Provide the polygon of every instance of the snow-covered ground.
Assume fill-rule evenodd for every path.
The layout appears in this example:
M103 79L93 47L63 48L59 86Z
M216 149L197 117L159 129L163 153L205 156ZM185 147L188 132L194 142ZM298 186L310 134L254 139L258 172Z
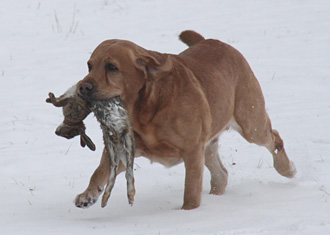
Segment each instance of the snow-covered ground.
M223 1L167 0L161 1L135 0L62 0L52 1L30 0L0 0L0 7L0 234L268 234L330 234L330 16L330 2L326 0L312 0L265 1L259 0ZM296 163L298 174L295 179L289 180L278 175L272 167L272 156L263 148L249 144L233 131L223 134L219 150L230 177L226 193L222 196L208 195L210 175L205 170L202 203L199 209L188 211L179 210L183 197L184 168L182 164L169 169L142 158L136 159L135 172L137 194L134 206L130 207L127 202L124 174L119 176L107 207L102 209L99 202L91 208L84 210L76 208L73 203L74 196L84 190L99 161L103 144L99 125L92 115L86 120L87 132L97 145L97 151L93 152L80 147L78 138L67 140L54 135L54 130L62 120L62 111L44 102L49 90L59 95L82 78L87 72L86 62L94 48L104 39L119 38L130 40L146 48L163 52L177 53L187 47L176 38L183 29L193 29L207 37L220 39L239 49L247 59L259 80L264 92L267 108L274 127L280 131L290 158Z

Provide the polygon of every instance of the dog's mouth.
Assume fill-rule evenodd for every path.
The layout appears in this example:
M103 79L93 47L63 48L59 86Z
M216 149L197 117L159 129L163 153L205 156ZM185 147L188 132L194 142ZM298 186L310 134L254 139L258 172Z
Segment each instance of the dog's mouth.
M99 97L89 96L81 95L78 91L77 93L78 97L79 97L88 103L95 103L102 102L106 102L110 100L120 100L120 95L115 95L108 97Z
M86 101L87 105L87 106L91 111L95 112L95 108L102 110L113 109L113 107L118 106L122 106L123 108L122 100L121 102L120 96L114 96L114 97L106 99L89 99Z

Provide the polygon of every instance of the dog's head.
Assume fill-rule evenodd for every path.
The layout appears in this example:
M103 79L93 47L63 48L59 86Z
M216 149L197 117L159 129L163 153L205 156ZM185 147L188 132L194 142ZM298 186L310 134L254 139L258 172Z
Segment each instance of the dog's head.
M146 50L129 41L119 40L108 40L101 43L93 52L88 62L88 66L89 72L87 76L77 84L77 88L80 95L87 99L103 100L119 96L126 103L134 102L137 98L140 90L145 86L146 82L155 80L161 78L172 69L172 64L169 55L165 55L158 53Z

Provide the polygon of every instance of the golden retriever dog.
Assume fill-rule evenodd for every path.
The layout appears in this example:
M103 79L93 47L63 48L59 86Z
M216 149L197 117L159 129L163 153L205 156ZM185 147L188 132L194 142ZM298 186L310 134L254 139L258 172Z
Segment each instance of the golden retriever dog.
M144 49L130 41L113 39L102 42L93 52L88 62L89 74L77 84L77 90L80 95L89 99L100 100L120 96L131 118L136 144L136 157L143 156L169 167L183 162L185 167L185 175L184 196L182 209L193 209L199 207L201 200L203 169L205 164L211 175L211 194L223 194L227 184L228 173L221 161L218 152L218 137L225 130L232 128L239 132L247 141L267 148L273 156L274 166L278 173L289 178L293 177L296 172L294 165L287 156L282 139L277 131L272 129L271 122L265 108L265 101L259 84L249 65L241 53L229 45L218 40L208 39L193 31L187 30L180 33L180 39L190 47L177 55L160 53ZM109 178L109 161L104 152L100 164L91 177L89 185L85 191L76 197L75 204L79 207L87 207L96 202ZM120 165L117 174L126 169Z

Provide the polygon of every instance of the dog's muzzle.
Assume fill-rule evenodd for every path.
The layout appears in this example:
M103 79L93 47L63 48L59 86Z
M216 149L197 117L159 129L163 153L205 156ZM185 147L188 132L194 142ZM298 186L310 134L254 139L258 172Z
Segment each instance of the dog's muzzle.
M90 96L92 94L94 87L93 83L89 82L81 82L78 86L78 91L79 95L84 96Z

